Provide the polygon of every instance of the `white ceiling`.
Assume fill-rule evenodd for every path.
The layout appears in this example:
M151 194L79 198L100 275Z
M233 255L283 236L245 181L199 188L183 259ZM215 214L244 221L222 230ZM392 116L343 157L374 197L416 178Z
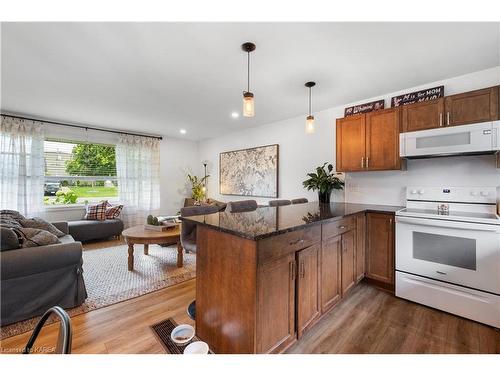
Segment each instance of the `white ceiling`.
M196 140L214 137L232 131L301 115L307 112L307 93L304 83L310 79L318 82L313 92L315 111L430 82L500 65L500 23L3 23L1 33L1 105L2 111L25 114L43 118ZM254 118L231 119L231 111L241 111L241 96L246 84L246 56L240 49L241 42L252 41L258 45L251 58L251 90L255 94L256 114ZM181 127L188 131L184 137L178 133Z

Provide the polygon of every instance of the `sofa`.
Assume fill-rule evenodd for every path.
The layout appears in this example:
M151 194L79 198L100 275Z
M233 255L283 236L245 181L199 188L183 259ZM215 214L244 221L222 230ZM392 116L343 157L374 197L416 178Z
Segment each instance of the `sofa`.
M0 294L1 302L0 325L6 325L40 315L52 306L56 305L66 308L72 308L82 304L87 297L83 276L82 243L75 241L69 233L69 227L67 222L57 222L52 224L66 235L59 237L60 243L51 245L1 250L0 255Z
M118 219L107 219L102 221L96 220L88 220L88 219L72 221L68 221L69 233L76 241L84 242L88 241L105 239L117 236L120 236L124 228L122 220Z

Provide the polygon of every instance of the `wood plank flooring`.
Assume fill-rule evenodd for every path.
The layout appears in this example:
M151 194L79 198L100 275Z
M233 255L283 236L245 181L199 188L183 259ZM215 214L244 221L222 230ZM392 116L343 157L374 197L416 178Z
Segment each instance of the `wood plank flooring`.
M307 333L299 342L289 349L287 353L500 353L500 332L490 327L394 297L367 284L361 283L321 321ZM139 297L72 318L73 328L73 353L164 353L163 349L154 336L149 325L171 316L180 323L194 323L186 316L186 307L195 297L195 279ZM0 346L3 353L18 352L27 342L30 332L1 341ZM43 330L35 346L53 347L57 338L57 325L50 325Z

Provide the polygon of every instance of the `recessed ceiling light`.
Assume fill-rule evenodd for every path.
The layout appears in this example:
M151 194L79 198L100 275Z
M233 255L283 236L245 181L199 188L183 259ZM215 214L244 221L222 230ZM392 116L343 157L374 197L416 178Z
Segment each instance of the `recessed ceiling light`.
M180 129L180 133L182 134L186 134L188 132L184 129Z
M239 113L237 112L232 112L231 115L231 117L235 119L239 117Z

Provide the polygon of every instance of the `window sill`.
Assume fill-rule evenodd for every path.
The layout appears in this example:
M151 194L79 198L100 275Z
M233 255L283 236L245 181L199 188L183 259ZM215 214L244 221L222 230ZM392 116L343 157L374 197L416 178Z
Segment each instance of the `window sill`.
M49 211L68 210L80 210L85 209L85 204L72 204L70 205L50 205L44 206L44 210Z

